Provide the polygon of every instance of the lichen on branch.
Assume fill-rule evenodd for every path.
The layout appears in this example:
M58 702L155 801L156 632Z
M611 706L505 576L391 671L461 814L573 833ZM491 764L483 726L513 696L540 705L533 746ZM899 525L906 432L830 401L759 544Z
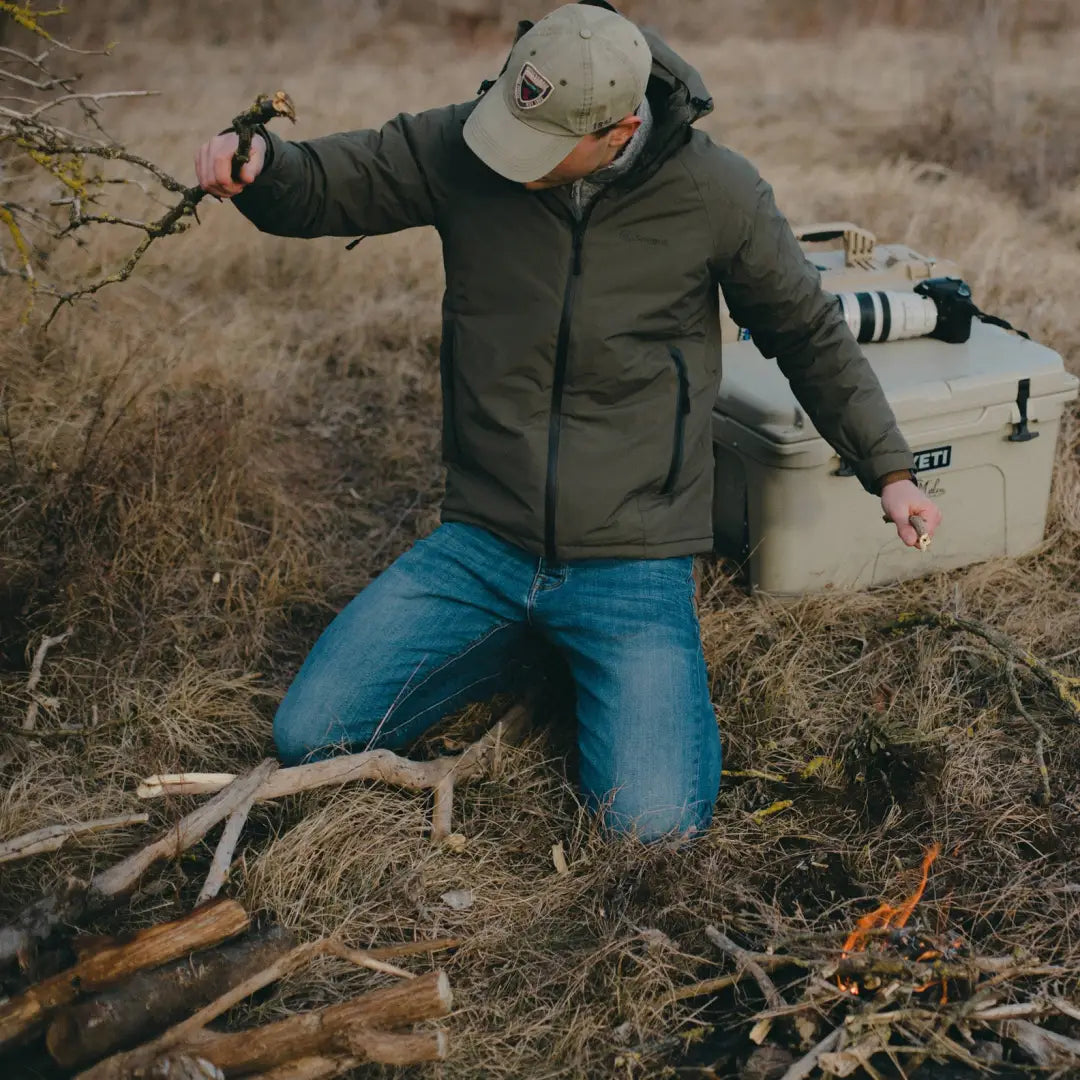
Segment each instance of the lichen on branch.
M186 185L153 162L131 151L107 134L100 122L101 103L111 99L149 96L152 91L131 89L86 94L76 90L77 76L59 69L57 51L84 52L58 40L40 21L61 13L61 9L36 12L31 5L0 0L0 15L48 44L37 54L6 46L0 48L0 88L14 92L0 94L0 149L9 148L0 162L0 277L20 278L28 289L27 319L41 297L53 304L43 324L47 327L63 307L130 277L153 241L186 230L206 192ZM82 232L107 226L119 226L143 232L143 237L122 262L89 280L62 280L55 270L54 251L64 242L84 243ZM253 133L276 116L295 120L294 104L282 90L272 95L260 95L250 107L234 117L230 125L240 143L232 165L234 178L249 159ZM151 216L117 205L124 193L136 187L150 195L146 185L159 187L180 199L158 216Z

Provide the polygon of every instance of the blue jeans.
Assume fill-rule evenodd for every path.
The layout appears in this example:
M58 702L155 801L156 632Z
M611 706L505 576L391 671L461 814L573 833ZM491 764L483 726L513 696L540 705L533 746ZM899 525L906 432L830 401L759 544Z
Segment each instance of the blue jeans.
M565 657L575 683L581 787L587 803L601 812L610 829L632 831L645 840L703 830L710 823L720 778L720 739L710 699L694 598L693 558L576 560L551 564L474 526L448 522L400 557L336 617L317 641L276 714L273 733L280 757L290 764L338 750L405 746L449 712L504 689L507 675L532 634L539 633Z

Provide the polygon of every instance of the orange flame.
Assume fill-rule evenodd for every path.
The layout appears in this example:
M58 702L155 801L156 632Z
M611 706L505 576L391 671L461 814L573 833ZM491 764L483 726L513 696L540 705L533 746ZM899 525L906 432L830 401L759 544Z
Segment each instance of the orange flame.
M930 868L940 853L940 845L935 843L925 853L922 861L920 882L914 892L898 907L884 902L875 910L861 917L843 945L842 958L865 949L872 933L877 930L904 928L910 919L926 888ZM839 981L841 988L857 994L859 989L854 983Z

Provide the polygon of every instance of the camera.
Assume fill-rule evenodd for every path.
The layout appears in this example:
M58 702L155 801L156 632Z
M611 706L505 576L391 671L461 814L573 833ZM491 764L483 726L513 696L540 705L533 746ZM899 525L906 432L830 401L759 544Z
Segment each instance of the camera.
M937 322L929 336L950 343L964 343L970 338L972 319L979 313L972 299L972 293L969 285L961 279L952 277L938 277L919 282L915 287L915 293L933 301L937 311Z
M970 287L959 278L940 277L918 282L913 292L883 291L844 292L837 295L837 301L844 317L857 341L864 343L891 341L928 336L950 343L964 343L970 338L972 318L983 317L974 304Z

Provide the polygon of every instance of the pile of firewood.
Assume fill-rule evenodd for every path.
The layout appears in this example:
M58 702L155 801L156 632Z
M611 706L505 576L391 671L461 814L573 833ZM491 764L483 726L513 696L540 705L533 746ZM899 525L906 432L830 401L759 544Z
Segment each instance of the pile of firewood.
M37 983L0 1006L0 1054L14 1053L43 1034L49 1054L59 1065L86 1080L132 1080L143 1077L271 1077L275 1080L316 1080L338 1076L366 1061L397 1065L444 1059L447 1053L446 1033L438 1030L411 1030L415 1023L448 1015L452 997L445 972L435 971L416 977L386 962L387 958L448 948L454 941L421 942L378 951L353 950L330 938L297 946L281 928L249 933L249 916L235 900L215 900L176 920L141 930L123 942L95 940L70 968ZM334 1005L240 1031L213 1031L207 1025L235 1005L318 955L331 955L397 978L397 982Z
M412 1030L412 1024L448 1015L452 1002L448 979L440 970L417 976L386 962L396 957L437 952L458 945L457 940L419 941L377 950L355 950L332 937L297 945L281 928L250 932L249 916L237 902L215 900L227 878L251 805L313 788L361 780L377 780L433 793L432 840L452 843L451 818L454 783L491 772L503 741L526 727L532 708L520 704L461 754L416 762L379 749L282 770L270 759L245 775L195 774L148 778L138 791L147 800L164 794L213 795L151 842L118 863L28 907L14 924L0 929L0 965L17 960L25 971L33 966L36 947L58 931L114 908L155 864L187 851L219 823L225 823L194 911L182 918L138 931L127 940L75 942L77 962L0 1005L0 1059L43 1035L52 1059L84 1080L242 1076L302 1080L338 1076L366 1061L396 1065L445 1059L448 1039L440 1030ZM213 1031L206 1026L244 999L317 956L334 956L399 981L339 1004L242 1031ZM49 826L0 845L0 863L59 848L70 836L146 821L143 814L65 826Z

